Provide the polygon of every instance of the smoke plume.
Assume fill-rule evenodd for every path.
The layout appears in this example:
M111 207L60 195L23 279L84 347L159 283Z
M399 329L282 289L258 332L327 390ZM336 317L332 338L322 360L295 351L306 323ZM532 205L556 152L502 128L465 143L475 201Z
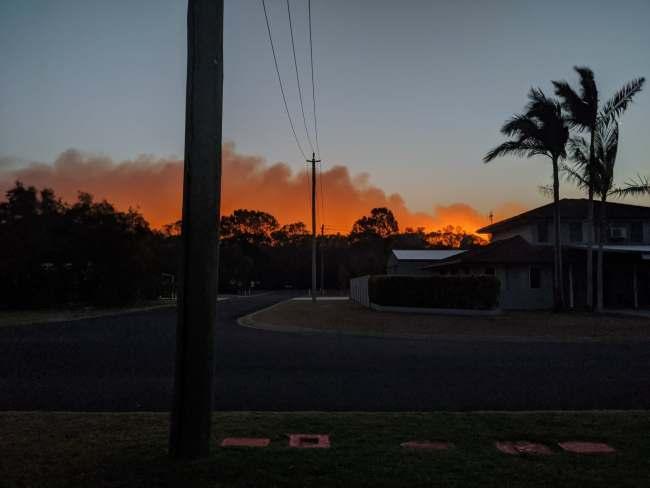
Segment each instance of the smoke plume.
M37 188L50 187L65 200L70 202L76 199L78 191L90 192L97 199L106 199L115 204L118 209L137 208L154 227L161 227L180 218L182 186L182 161L143 155L131 160L116 162L106 156L86 154L74 149L69 149L61 154L52 164L34 163L18 166L8 158L1 158L0 175L0 191L4 192L17 180ZM435 230L450 225L459 226L470 232L488 223L488 217L464 202L435 206L430 213L410 211L400 194L387 194L381 189L371 184L369 175L365 173L353 175L345 165L335 165L322 172L322 187L324 198L318 201L318 220L325 223L329 232L347 233L356 219L368 213L372 207L388 207L394 212L401 229L423 227L427 230ZM300 221L309 222L309 180L306 172L295 172L285 163L268 164L262 157L238 154L233 143L225 143L223 149L223 169L222 214L228 214L238 208L263 210L274 215L282 223ZM505 218L523 210L521 205L510 203L493 210L495 219Z

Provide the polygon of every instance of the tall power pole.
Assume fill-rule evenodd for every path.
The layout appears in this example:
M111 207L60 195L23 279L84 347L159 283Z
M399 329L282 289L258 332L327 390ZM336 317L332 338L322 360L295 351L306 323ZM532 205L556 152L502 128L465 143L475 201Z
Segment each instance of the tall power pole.
M324 256L325 252L324 224L321 224L321 238L320 269L320 285L321 295L325 295L325 289L324 285L325 279ZM322 194L321 197L322 199Z
M171 418L169 451L171 456L178 459L195 459L209 454L213 392L212 387L214 372L214 332L216 312L218 267L218 223L220 199L222 116L223 48L223 0L189 0L187 19L187 75L182 225L182 248L176 341L174 392Z
M316 302L317 276L317 265L316 261L317 257L317 246L316 223L316 163L321 161L315 159L315 153L312 153L312 159L306 161L311 163L312 173L312 191L311 196L312 204L311 208L312 218L312 267L311 294L312 302Z

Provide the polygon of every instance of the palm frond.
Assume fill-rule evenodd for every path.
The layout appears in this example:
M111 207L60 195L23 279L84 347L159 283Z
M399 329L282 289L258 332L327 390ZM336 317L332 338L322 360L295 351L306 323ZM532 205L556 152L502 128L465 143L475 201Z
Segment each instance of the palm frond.
M588 124L588 116L585 104L580 97L566 81L552 81L555 88L555 95L560 98L562 107L566 112L568 120L572 127L581 130L585 129Z
M550 185L539 185L537 188L539 193L545 197L548 198L553 198L554 193L553 186L549 184Z
M641 175L637 175L635 179L628 180L625 187L615 190L614 193L618 195L623 197L630 196L635 196L650 195L650 178Z
M538 127L532 119L526 115L520 114L516 114L503 125L501 129L501 133L507 136L512 136L516 135L520 136L528 134L534 134L538 131Z
M529 102L526 108L526 113L528 117L535 117L540 119L543 121L549 120L561 114L561 104L556 100L548 98L541 89L532 87L528 95Z
M582 137L574 137L569 140L569 157L578 165L585 167L589 165L589 152L590 150L589 145L586 140Z
M627 83L606 102L601 112L601 118L607 120L618 117L625 111L632 102L635 95L641 91L645 82L645 78L641 77L633 80Z
M614 119L603 131L601 135L603 154L603 160L608 166L612 166L612 174L613 172L613 167L617 156L619 137L619 125Z
M532 142L510 141L506 141L488 152L483 159L484 163L487 163L500 156L511 155L527 157L531 157L537 155L545 155L551 157L546 148L539 144Z
M580 96L584 104L594 107L597 107L598 103L598 92L593 71L590 68L582 66L574 66L574 70L578 73L581 87L581 92Z
M589 178L586 172L580 167L571 167L567 165L562 165L561 170L564 175L566 180L575 184L581 189L585 189L589 188Z

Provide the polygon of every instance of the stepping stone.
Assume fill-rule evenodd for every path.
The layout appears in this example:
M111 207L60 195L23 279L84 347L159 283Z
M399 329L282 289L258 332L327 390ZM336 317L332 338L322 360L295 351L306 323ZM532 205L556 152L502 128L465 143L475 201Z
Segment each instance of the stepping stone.
M221 444L221 447L257 447L261 448L266 447L270 444L270 439L266 438L224 438Z
M293 448L307 449L312 448L330 448L330 442L329 435L311 434L289 434L289 446Z
M399 444L404 448L413 449L436 450L449 450L454 445L451 443L439 441L409 441Z
M524 441L517 441L513 442L509 441L500 441L495 443L495 446L500 452L511 455L549 455L553 454L550 448L543 444Z
M607 454L616 452L616 450L610 446L604 443L592 442L571 441L569 442L562 442L558 444L564 451L582 454Z

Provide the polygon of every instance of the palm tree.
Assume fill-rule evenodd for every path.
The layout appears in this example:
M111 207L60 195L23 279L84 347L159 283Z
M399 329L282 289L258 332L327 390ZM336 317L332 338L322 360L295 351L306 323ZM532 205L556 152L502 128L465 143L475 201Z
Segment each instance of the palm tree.
M562 309L564 305L564 299L562 273L562 259L560 243L559 183L559 161L566 157L566 146L569 136L569 128L562 112L561 104L557 100L548 98L540 89L532 88L527 96L529 100L524 113L515 115L502 126L501 133L511 139L499 145L487 153L483 160L487 163L500 156L511 154L528 157L540 156L546 156L551 159L553 171L553 194L554 204L553 211L554 233L554 302L556 310Z
M573 67L579 76L580 92L576 92L566 81L553 81L556 95L562 100L562 105L566 112L571 126L581 131L588 131L590 136L588 166L595 169L595 145L596 131L600 120L605 123L611 119L618 118L630 105L634 96L641 91L645 78L638 78L633 80L625 85L607 102L599 114L599 95L593 72L589 67ZM594 206L593 169L588 169L588 223L587 274L587 307L593 308L593 253L594 231Z
M566 166L562 169L567 173L568 178L576 182L580 188L592 191L594 195L600 198L600 207L598 229L597 274L597 311L602 312L603 308L603 249L606 233L606 203L609 196L618 194L620 190L614 189L614 171L618 147L619 133L619 128L616 120L610 119L609 123L603 120L598 126L595 134L593 147L594 155L594 164L590 164L590 156L591 146L582 137L572 138L570 142L570 155L575 164L573 168Z

